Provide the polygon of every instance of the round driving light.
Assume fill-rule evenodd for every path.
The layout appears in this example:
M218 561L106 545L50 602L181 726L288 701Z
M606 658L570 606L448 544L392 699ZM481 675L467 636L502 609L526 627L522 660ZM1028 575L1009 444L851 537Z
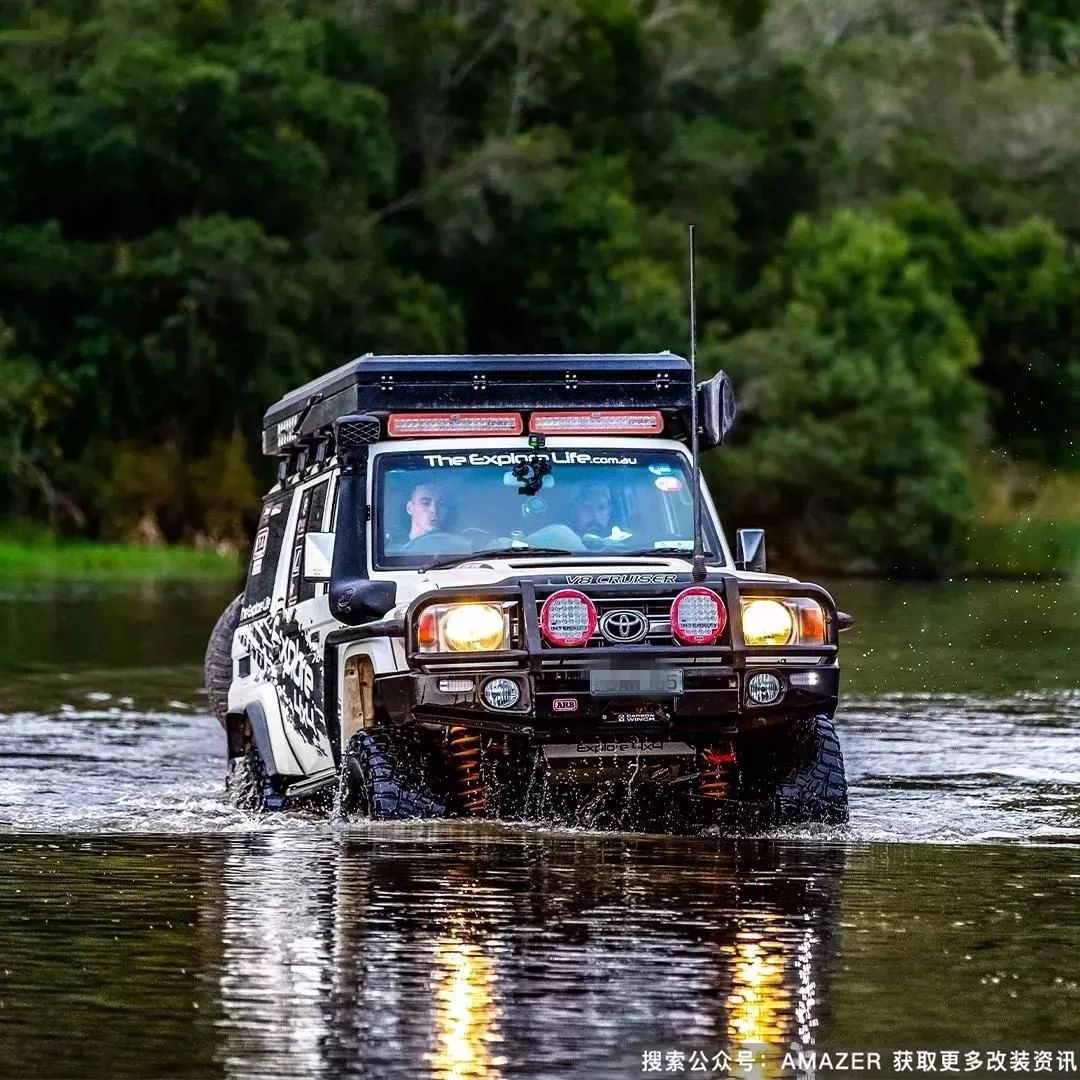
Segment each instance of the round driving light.
M747 645L753 646L789 644L794 632L794 620L788 607L775 599L752 599L744 603L742 614L744 640Z
M485 704L494 709L511 709L519 702L521 695L520 687L515 680L504 678L496 678L488 680L483 686L481 693Z
M760 705L766 705L771 704L778 700L781 694L781 684L779 679L776 675L769 673L757 673L749 678L746 685L747 696L752 703Z
M445 614L443 622L443 636L450 649L457 651L495 651L502 645L504 636L504 618L501 610L491 605L479 604L463 604L450 607Z
M576 590L564 589L553 593L542 605L540 616L541 629L545 638L554 645L565 647L577 647L585 644L596 630L597 618L595 606L588 596Z
M722 634L727 622L727 611L722 599L710 589L700 586L693 586L682 591L673 601L670 615L672 633L680 643L691 645L705 645L714 643Z

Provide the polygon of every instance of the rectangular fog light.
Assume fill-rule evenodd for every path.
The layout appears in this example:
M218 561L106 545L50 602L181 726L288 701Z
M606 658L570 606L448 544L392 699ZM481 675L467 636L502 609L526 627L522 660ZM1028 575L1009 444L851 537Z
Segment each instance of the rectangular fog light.
M816 688L821 685L821 675L816 672L796 672L788 676L789 684L794 687L807 688Z
M438 688L440 692L449 694L470 693L474 688L474 681L472 678L460 677L449 677L447 678L440 678L438 682Z

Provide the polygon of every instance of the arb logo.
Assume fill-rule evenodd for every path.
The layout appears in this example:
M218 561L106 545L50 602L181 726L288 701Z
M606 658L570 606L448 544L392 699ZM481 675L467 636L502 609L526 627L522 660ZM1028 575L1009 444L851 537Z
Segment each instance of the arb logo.
M578 700L575 698L555 698L552 703L553 712L564 713L576 712L578 709Z

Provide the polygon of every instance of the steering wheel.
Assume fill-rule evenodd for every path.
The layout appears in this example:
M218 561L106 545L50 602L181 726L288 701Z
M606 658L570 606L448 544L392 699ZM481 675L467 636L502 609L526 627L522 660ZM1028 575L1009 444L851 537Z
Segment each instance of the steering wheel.
M484 541L490 541L494 534L488 530L477 527L468 527L458 531L460 532L457 534L475 546Z
M405 554L468 554L472 549L471 545L462 535L443 531L431 531L406 542L401 546L400 553Z

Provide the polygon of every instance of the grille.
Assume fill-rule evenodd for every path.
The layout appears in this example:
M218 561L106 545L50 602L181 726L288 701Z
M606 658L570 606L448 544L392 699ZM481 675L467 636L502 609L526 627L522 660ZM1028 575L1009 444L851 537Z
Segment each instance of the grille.
M674 597L620 597L592 598L597 610L597 629L583 648L599 648L616 647L627 644L651 644L659 646L676 644L670 625L670 609ZM644 637L632 642L605 637L601 629L606 614L619 611L632 611L641 615L648 621L648 629ZM542 649L560 651L560 647L552 645L541 637ZM537 602L538 619L542 602Z

